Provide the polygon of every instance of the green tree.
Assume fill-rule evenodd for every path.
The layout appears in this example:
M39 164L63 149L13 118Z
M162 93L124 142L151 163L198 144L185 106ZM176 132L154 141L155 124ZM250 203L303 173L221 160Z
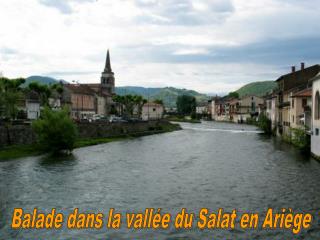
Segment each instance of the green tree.
M163 100L159 99L156 99L152 102L162 105L164 105Z
M238 92L230 92L228 95L229 98L239 98L239 96Z
M290 128L291 136L291 143L299 149L305 152L310 152L310 138L307 133L308 128L307 127L303 128Z
M22 78L14 79L10 79L2 77L1 79L0 77L0 90L1 94L0 101L0 107L1 111L0 113L2 117L5 117L9 119L16 119L18 111L18 105L19 101L23 98L23 93L21 87L21 86L25 81L26 80Z
M4 95L4 85L3 80L2 82L0 78L0 117L2 117L4 112L4 106L5 102Z
M142 108L143 104L144 104L148 101L139 95L134 95L128 94L130 95L125 95L123 96L117 95L113 97L113 101L117 103L119 108L118 111L121 116L130 117L133 115L133 111L135 106L137 106L138 110L138 115L141 116Z
M129 117L132 116L135 104L135 100L134 95L129 94L129 95L122 96L124 97L124 115L125 117Z
M50 105L49 104L49 97L50 97L52 93L52 89L48 86L46 85L40 84L37 82L32 82L28 85L28 89L31 91L33 91L37 92L40 98L40 101L41 105L46 106Z
M196 101L195 97L187 95L180 95L182 96L178 96L176 104L177 106L177 110L180 115L189 115L194 116L196 112Z
M272 124L270 119L264 114L260 114L259 118L258 119L258 123L257 123L259 128L265 132L263 133L270 134L272 133Z
M124 97L120 95L116 95L114 96L113 96L112 100L116 103L117 103L118 110L117 111L120 116L124 115L123 114L123 111Z
M55 153L65 150L72 151L77 137L77 129L75 125L69 116L68 110L66 108L62 110L56 111L51 110L47 106L42 113L41 118L33 122L32 126L37 135L38 143L43 150L48 151Z
M142 113L142 108L145 103L147 103L147 100L143 98L143 97L139 95L135 95L134 98L135 105L137 106L138 110L138 116L141 117Z
M51 85L50 86L51 90L53 90L60 94L64 93L63 92L63 84L62 83L56 84L58 83Z

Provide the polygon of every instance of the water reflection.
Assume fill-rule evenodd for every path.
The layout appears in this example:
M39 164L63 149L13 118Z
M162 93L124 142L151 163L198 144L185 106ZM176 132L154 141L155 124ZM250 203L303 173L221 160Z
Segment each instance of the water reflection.
M50 155L46 155L39 158L39 164L44 167L57 166L61 166L59 167L66 165L71 166L77 164L77 159L75 155L71 153L71 154Z

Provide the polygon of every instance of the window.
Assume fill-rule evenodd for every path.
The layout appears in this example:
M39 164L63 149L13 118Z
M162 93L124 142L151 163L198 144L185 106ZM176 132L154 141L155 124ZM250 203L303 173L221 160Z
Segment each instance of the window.
M153 108L153 112L157 111L156 110L156 108Z
M279 98L279 103L282 103L283 101L283 95L280 95Z
M315 97L314 101L315 103L314 119L316 120L320 119L320 106L319 101L320 103L320 98L319 91L317 91Z
M251 105L251 111L254 112L256 111L256 106L255 102L252 102Z
M303 98L305 99L302 99L302 106L303 108L307 106L307 99Z
M315 135L318 136L319 134L319 128L316 128L315 131Z
M292 98L292 108L294 108L294 98Z
M295 118L293 114L292 117L292 122L295 123Z

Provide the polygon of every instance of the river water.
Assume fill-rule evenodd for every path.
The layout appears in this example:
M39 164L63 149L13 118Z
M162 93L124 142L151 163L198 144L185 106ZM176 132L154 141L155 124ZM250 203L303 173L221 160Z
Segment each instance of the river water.
M0 162L0 239L124 239L176 239L180 238L191 239L320 239L320 222L319 218L320 206L320 164L309 157L303 155L290 146L276 139L263 136L252 126L210 122L199 124L181 124L184 129L179 131L76 149L72 156L56 158L40 156ZM238 228L234 230L199 230L195 228L188 230L177 230L172 228L165 230L133 230L122 227L117 230L104 229L96 230L69 230L64 227L58 230L13 230L10 225L14 208L21 208L30 213L36 206L42 212L49 212L53 208L67 215L76 207L82 212L103 212L106 216L110 208L121 213L142 211L146 208L162 208L162 212L176 213L185 207L188 212L198 213L201 208L206 208L215 213L220 207L229 212L236 208L238 213L253 212L264 214L268 208L282 209L290 207L296 211L313 213L314 219L312 227L296 236L287 230L242 230Z

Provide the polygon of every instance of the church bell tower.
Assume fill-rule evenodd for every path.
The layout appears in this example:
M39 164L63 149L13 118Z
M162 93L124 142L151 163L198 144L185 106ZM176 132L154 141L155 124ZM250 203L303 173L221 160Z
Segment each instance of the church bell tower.
M101 84L102 88L106 89L109 94L114 94L115 83L114 72L112 72L110 60L110 56L109 51L108 49L107 53L105 67L103 73L102 71L101 80Z

